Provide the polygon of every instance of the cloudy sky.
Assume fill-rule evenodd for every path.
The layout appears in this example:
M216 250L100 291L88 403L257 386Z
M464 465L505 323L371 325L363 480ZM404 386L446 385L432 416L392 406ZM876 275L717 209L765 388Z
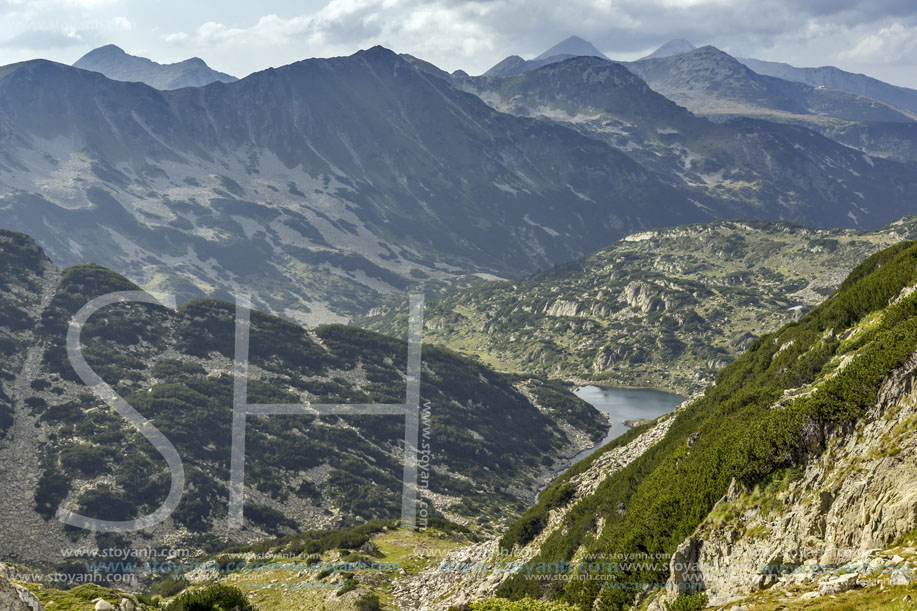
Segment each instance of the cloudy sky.
M572 33L586 38L613 59L637 59L671 38L686 38L697 45L712 44L735 55L792 63L799 66L832 65L917 89L917 0L521 0L264 0L257 2L186 0L0 0L0 65L40 56L70 64L94 47L113 42L131 53L166 63L197 55L218 69L238 76L305 58L344 55L377 44L422 57L450 71L460 68L476 75L509 54L533 57Z

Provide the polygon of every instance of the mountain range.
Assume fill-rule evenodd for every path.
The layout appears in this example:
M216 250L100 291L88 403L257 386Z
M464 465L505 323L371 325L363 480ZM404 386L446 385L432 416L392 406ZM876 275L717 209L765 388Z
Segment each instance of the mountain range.
M535 58L535 60L542 60L553 57L564 56L594 56L609 59L591 43L577 36L571 36L550 48Z
M913 122L913 117L877 100L845 92L758 74L738 60L712 46L705 46L687 52L669 56L645 59L625 64L655 90L699 115L715 117L730 116L825 117L851 121Z
M851 73L832 66L801 68L784 63L745 58L736 58L759 74L775 77L785 80L801 82L810 85L849 93L882 101L892 106L917 113L917 90L892 85L862 74Z
M552 47L531 60L526 60L516 55L509 56L485 72L483 76L509 76L529 71L547 65L575 57L597 57L608 60L608 58L591 43L577 36L571 36Z
M916 178L906 166L865 156L805 130L768 123L748 123L718 130L668 101L618 65L599 58L575 58L506 80L449 75L379 47L344 58L306 61L257 73L238 81L165 92L40 60L0 68L0 140L0 204L8 227L32 234L56 260L66 265L92 260L125 274L146 288L178 294L181 302L200 296L224 297L245 287L263 309L302 322L332 322L365 313L385 295L419 282L433 288L471 281L478 275L514 277L581 256L635 230L727 217L782 219L824 226L876 226L906 214ZM506 114L487 89L521 86L546 89L566 112L598 116L593 122L545 120L522 107Z
M667 42L648 55L640 59L650 59L668 57L695 50L697 48L690 41L683 39L674 39Z
M114 537L66 528L55 516L61 506L103 520L126 520L150 513L162 503L170 486L170 472L153 446L81 382L68 358L67 335L71 317L93 298L116 291L139 290L129 280L94 264L57 269L33 240L22 234L0 230L0 482L0 545L6 559L60 566L66 548L110 544L145 547L181 543L200 549L277 534L286 534L380 518L397 518L401 509L403 419L383 415L250 417L247 427L245 529L226 530L232 413L235 304L199 298L177 309L147 304L115 304L92 316L82 328L83 356L95 372L175 445L184 464L185 497L167 521L142 533ZM576 453L597 443L608 428L605 418L562 385L535 378L506 376L434 346L424 346L420 401L429 407L432 461L438 466L428 476L431 513L490 528L520 512L539 486ZM332 325L309 330L254 311L251 322L249 403L403 403L407 350L406 343L356 328Z
M677 39L668 42L651 54L635 62L620 62L642 78L655 90L699 115L722 121L735 117L751 117L792 124L801 124L843 144L871 154L907 162L917 161L917 126L914 121L915 91L831 67L813 68L798 68L785 64L733 57L711 46L697 48L687 40ZM511 55L483 75L487 77L511 76L570 59L571 55L558 55L529 61Z
M346 58L307 61L259 73L234 83L165 92L40 60L0 69L0 106L4 111L3 158L0 162L1 204L9 227L33 233L53 257L68 264L90 259L110 266L149 286L179 293L182 299L246 286L268 310L309 320L336 319L367 309L381 294L420 279L444 282L473 273L512 275L582 254L633 228L650 226L655 215L686 221L703 219L707 213L621 152L563 126L507 116L418 69L388 50L377 48Z
M739 117L722 124L695 115L659 93L623 65L591 57L577 57L509 77L450 77L457 87L474 93L493 107L504 112L563 123L591 137L605 141L638 162L721 218L755 218L793 220L816 226L844 226L861 217L860 203L890 197L900 202L899 195L879 195L873 190L878 187L859 182L863 176L887 172L894 183L914 174L908 165L870 158L835 141L799 126ZM802 211L813 205L819 211L811 216ZM751 71L734 61L743 72ZM842 202L856 202L848 207Z
M144 83L157 89L167 90L188 87L199 87L215 82L233 82L239 79L230 75L213 70L201 58L194 58L171 64L161 64L145 58L128 54L122 49L114 45L107 45L93 50L83 56L73 64L74 67L100 73L113 80Z
M72 67L39 59L0 68L0 323L0 551L23 566L0 565L0 607L137 611L161 606L182 611L218 606L206 597L229 594L235 608L281 609L527 611L857 608L902 611L917 591L917 467L917 242L917 121L902 89L826 69L765 75L719 49L678 39L636 62L614 62L582 38L572 37L530 61L514 55L481 76L447 72L419 58L376 47L345 57L307 60L233 80L194 60L165 67L105 46ZM236 300L251 294L248 402L260 405L402 403L408 374L403 292L428 292L419 402L429 414L430 468L421 496L429 509L429 528L400 525L404 423L383 415L250 415L246 422L245 520L241 532L226 524L237 369ZM84 358L106 384L172 441L184 463L185 495L170 519L142 533L116 534L65 528L55 517L60 506L102 519L125 520L149 513L164 500L172 480L155 448L111 408L111 394L90 392L72 366L66 339L80 331ZM66 592L21 578L28 566L59 575L106 573L65 557L153 547L188 549L192 571L130 575L128 587L150 586L143 598L89 584ZM583 382L664 388L693 395L669 415L628 421L629 432L609 441L607 418L570 391ZM114 303L79 325L70 320L90 299L116 291L176 293L178 303ZM226 571L232 563L280 560L338 564L325 570L273 569L241 578ZM362 568L384 558L399 568L383 576ZM587 458L569 466L571 458L607 440Z
M774 77L786 81L802 83L812 86L872 99L906 111L917 112L917 90L893 85L865 75L853 73L831 66L799 68L786 63L735 57L735 60L745 65L758 75ZM556 45L524 65L517 73L530 70L576 56L594 56L609 59L589 42L575 36ZM665 43L648 55L635 62L619 62L640 67L642 61L669 58L696 51L697 47L686 39L674 39ZM494 66L483 76L509 76L497 68L511 58L507 58ZM706 61L723 62L723 57L711 57L709 50L704 53ZM702 82L708 80L709 76L701 78ZM694 62L704 62L695 58ZM730 71L735 72L734 67L730 67Z

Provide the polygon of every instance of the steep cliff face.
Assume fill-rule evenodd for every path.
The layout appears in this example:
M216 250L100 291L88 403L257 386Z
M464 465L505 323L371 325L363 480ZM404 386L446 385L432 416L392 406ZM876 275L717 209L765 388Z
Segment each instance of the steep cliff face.
M917 528L917 438L914 434L917 417L917 354L885 378L874 404L855 426L835 428L813 425L805 442L814 455L803 464L781 473L766 485L750 490L735 482L706 519L676 551L668 583L668 599L675 599L683 583L695 581L704 588L710 605L724 604L769 589L787 592L786 596L813 599L840 589L881 584L904 585L914 582L915 549L907 545L895 546ZM663 609L661 599L649 608ZM837 579L846 573L848 584Z

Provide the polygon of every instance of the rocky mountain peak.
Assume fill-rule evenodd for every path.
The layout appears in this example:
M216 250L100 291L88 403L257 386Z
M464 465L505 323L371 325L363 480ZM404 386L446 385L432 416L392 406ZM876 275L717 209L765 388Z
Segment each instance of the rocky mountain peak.
M95 57L114 56L122 56L128 54L120 47L113 44L109 44L96 48L84 55L82 59Z
M695 50L696 48L692 43L685 39L674 39L665 43L653 52L642 59L647 59L667 57L677 55Z
M231 82L237 80L235 77L212 69L201 59L196 57L170 64L161 64L144 57L131 55L116 45L109 44L90 51L73 64L74 67L100 73L114 80L144 83L158 89L176 89L192 86L201 86L214 82Z
M381 45L376 45L368 49L359 51L354 55L357 57L396 57L397 55L395 52Z
M540 60L560 55L581 56L594 56L609 59L591 43L577 36L572 36L552 47L535 58L536 60Z
M506 76L525 71L526 60L517 55L511 55L496 64L483 74L483 76Z

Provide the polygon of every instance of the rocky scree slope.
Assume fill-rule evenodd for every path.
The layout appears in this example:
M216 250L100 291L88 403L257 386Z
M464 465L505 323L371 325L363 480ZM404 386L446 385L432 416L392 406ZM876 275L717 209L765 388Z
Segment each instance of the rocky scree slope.
M501 370L537 373L581 382L661 388L691 395L712 382L717 372L747 349L757 337L800 317L836 289L850 270L875 251L917 236L917 221L909 218L872 232L810 229L783 223L721 221L634 234L586 258L513 282L491 282L445 294L429 303L424 329L428 340L478 358ZM360 324L397 336L405 332L404 302L383 306Z

